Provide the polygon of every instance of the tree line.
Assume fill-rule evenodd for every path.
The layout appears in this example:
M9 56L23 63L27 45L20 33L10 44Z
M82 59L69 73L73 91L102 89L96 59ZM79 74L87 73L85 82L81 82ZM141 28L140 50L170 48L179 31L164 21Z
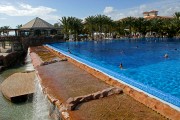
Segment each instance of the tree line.
M8 36L9 35L9 31L11 30L8 30L12 28L9 26L3 26L1 27L0 28L0 36L3 35ZM15 27L18 29L22 27L22 24L18 25Z
M59 23L55 23L54 26L57 27L61 27L62 29L61 33L64 34L64 39L69 39L69 35L74 35L74 39L77 40L81 34L83 35L87 35L89 39L95 39L98 35L98 39L100 39L110 37L116 38L121 37L173 37L180 37L180 12L175 12L172 18L171 17L167 18L161 17L155 17L151 19L148 19L140 17L139 18L133 17L128 17L118 20L114 21L109 17L105 15L100 15L89 16L83 20L75 17L63 17L59 19ZM0 35L7 35L8 37L10 26L2 26L4 27L0 27ZM16 28L18 28L22 27L22 25L17 25ZM96 32L96 36L95 35Z
M180 36L180 12L175 12L172 18L157 17L151 18L153 19L148 19L140 17L139 18L131 17L126 17L126 18L115 21L114 21L109 17L104 15L100 15L90 16L84 19L84 21L81 19L74 17L62 17L60 20L60 25L59 27L62 27L62 32L67 40L72 33L77 41L78 35L81 34L86 34L88 35L90 39L94 39L94 33L98 33L99 34L99 38L112 36L110 37L132 37L136 36L141 37L145 37L148 33L153 37L175 37ZM58 27L58 24L56 22L55 26Z

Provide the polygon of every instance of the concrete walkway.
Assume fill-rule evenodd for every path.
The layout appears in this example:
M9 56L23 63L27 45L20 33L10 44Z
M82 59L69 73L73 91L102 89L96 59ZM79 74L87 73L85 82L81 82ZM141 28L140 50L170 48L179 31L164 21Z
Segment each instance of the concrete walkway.
M57 99L63 103L64 102L69 98L72 97L80 96L89 94L111 87L111 86L91 75L85 71L68 62L69 61L64 61L62 62L58 62L42 66L35 67L38 72L38 74L41 79L41 84L43 87L45 92L49 95L56 99ZM93 101L83 103L76 107L77 108L73 111L68 111L70 115L70 119L75 120L133 120L144 120L142 119L151 120L163 120L167 118L165 118L159 114L140 103L130 97L124 93L118 95L114 95L96 100L91 100ZM41 47L41 48L43 52L45 48ZM48 57L48 54L53 54L49 52L46 54ZM33 49L35 49L30 52L34 52L36 48L33 48ZM38 51L40 50L38 47ZM40 53L39 56L41 57ZM55 57L57 56L52 56Z

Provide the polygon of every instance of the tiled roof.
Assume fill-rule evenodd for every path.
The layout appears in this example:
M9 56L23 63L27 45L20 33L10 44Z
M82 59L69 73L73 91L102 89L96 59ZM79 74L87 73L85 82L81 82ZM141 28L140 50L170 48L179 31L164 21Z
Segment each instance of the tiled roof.
M30 21L21 27L21 29L43 29L54 28L53 25L52 25L49 23L40 18L36 17L36 18Z
M153 10L148 13L151 13L157 12L159 11Z

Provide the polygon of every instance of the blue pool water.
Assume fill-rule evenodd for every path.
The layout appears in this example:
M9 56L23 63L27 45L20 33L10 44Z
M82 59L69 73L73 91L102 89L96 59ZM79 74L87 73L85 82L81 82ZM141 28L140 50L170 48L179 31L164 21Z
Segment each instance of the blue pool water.
M93 41L73 42L57 43L47 45L70 56L102 71L110 75L136 87L170 103L176 106L180 107L180 39L128 39L124 40L113 40ZM170 56L167 58L163 57L166 52ZM118 68L121 62L123 65L123 69ZM71 52L71 54L68 53L68 47Z

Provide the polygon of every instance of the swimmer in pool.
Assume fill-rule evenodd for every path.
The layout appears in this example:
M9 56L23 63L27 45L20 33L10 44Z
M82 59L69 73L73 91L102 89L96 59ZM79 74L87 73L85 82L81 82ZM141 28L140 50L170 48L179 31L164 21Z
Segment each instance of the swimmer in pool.
M164 55L164 58L168 58L169 57L167 53Z
M71 55L71 52L69 48L68 47L68 51Z
M121 68L119 69L123 69L123 67L122 62L119 67Z

